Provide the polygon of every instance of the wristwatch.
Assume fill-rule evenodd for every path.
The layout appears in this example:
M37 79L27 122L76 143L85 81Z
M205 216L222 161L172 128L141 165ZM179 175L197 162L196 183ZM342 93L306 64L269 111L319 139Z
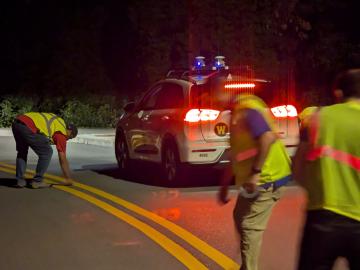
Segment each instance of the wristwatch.
M254 166L253 168L252 166L251 171L253 174L257 174L261 173L261 169L255 168Z

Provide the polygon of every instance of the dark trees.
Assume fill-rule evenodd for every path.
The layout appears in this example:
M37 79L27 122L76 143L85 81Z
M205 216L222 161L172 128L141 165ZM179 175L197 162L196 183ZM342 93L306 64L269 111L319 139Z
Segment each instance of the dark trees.
M143 0L129 1L72 1L67 4L62 1L45 1L17 0L0 7L2 40L0 45L1 93L28 93L40 96L52 95L67 96L71 95L82 96L90 94L113 95L123 98L132 98L148 87L150 83L163 76L169 68L188 67L195 55L204 55L209 63L215 55L224 55L229 65L252 65L258 76L267 78L277 83L279 90L288 100L304 100L303 105L308 105L310 96L316 103L326 102L326 92L335 73L347 67L360 65L360 49L356 1L344 0L208 0L197 1L193 0L180 1L170 0L149 1Z

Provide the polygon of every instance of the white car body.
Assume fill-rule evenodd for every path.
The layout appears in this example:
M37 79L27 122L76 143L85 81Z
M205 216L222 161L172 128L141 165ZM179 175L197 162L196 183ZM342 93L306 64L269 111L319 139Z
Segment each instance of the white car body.
M164 171L168 170L166 163L168 148L172 148L169 155L174 155L174 161L177 171L184 164L200 165L204 164L220 166L230 163L229 147L229 125L231 114L230 108L223 109L213 108L218 102L219 96L207 93L207 87L212 77L216 77L217 73L213 72L208 75L181 76L175 77L170 76L158 82L148 90L134 107L123 115L118 122L117 126L115 150L120 169L125 170L121 160L122 152L120 144L124 141L127 153L126 159L133 160L144 160L163 164ZM280 136L291 155L297 144L299 131L297 117L273 117ZM165 177L172 181L177 179L177 174L172 179L165 171ZM256 82L267 83L263 79Z

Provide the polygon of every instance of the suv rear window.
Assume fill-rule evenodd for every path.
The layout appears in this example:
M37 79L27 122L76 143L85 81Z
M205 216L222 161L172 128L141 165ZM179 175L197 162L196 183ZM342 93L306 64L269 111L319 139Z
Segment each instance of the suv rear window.
M230 78L228 74L225 76L220 76L211 79L204 84L198 85L193 85L190 92L190 106L194 107L216 109L220 110L231 109L235 96L241 93L255 94L264 100L269 106L273 106L275 104L279 104L278 93L275 92L273 84L267 81L255 79L251 80L244 80L244 78L239 76L231 76ZM224 84L234 84L236 83L251 83L255 84L255 88L240 88L226 89Z
M156 104L155 109L169 109L182 108L184 105L184 96L183 91L181 86L176 84L170 83L165 83L162 88L158 94L157 100Z

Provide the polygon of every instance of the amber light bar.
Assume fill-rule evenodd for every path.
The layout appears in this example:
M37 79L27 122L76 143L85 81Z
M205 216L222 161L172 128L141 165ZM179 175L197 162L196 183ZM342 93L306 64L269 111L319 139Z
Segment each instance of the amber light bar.
M225 86L225 89L230 89L245 88L254 88L255 86L255 84L253 83L234 83L230 84L226 84Z

